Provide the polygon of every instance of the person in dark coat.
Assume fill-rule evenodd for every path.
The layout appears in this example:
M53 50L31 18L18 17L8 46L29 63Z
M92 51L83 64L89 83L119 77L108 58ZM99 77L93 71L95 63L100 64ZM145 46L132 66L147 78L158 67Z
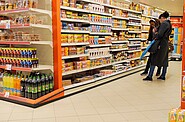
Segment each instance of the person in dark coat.
M148 42L152 41L155 37L156 36L155 32L156 33L160 25L160 23L158 19L152 19L148 22L150 23L149 35L147 41L148 39ZM145 69L143 73L140 74L142 75L147 75L150 67L151 65L151 60L152 54L150 54L148 60L147 59L147 64ZM157 76L159 76L161 72L161 67L158 67L158 69L156 75Z
M159 19L160 19L161 24L160 26L157 34L155 40L159 42L157 46L157 51L153 54L151 58L151 62L150 71L148 75L145 79L142 80L146 81L150 81L154 80L152 79L155 68L155 66L162 67L163 67L163 70L161 76L157 79L165 80L168 64L168 56L169 46L168 44L170 33L171 35L172 27L170 20L167 20L168 16L169 18L169 13L165 11L164 13L160 15Z

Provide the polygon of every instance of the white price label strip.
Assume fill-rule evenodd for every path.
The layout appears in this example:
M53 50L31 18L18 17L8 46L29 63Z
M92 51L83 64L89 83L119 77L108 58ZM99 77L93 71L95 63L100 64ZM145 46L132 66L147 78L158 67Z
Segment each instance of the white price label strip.
M10 93L9 92L5 92L5 93L4 97L8 98L10 95Z
M6 24L6 29L10 29L10 22L9 20Z
M11 70L12 69L12 65L11 64L7 64L5 68L7 70Z

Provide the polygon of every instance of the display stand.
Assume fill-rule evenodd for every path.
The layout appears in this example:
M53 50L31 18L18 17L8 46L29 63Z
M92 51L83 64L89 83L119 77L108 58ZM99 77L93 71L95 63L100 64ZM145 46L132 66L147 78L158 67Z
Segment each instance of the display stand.
M37 25L38 24L0 26L4 30L7 26L12 29L35 28L35 32L45 34L44 40L36 42L18 41L0 41L0 45L16 45L18 46L23 45L32 46L37 48L41 65L36 68L29 68L11 67L11 71L20 71L27 72L36 71L53 72L54 76L54 91L43 96L35 100L16 96L5 93L0 93L0 99L24 105L32 107L37 107L61 98L70 95L110 82L111 81L134 73L143 70L146 62L146 55L144 60L140 61L140 55L147 47L146 43L149 26L148 19L155 18L162 12L151 11L152 14L147 13L143 13L137 8L140 4L134 5L129 3L130 7L126 6L116 6L112 2L104 3L103 1L95 2L97 1L80 0L79 3L83 2L87 5L93 6L104 7L104 12L91 10L87 10L79 8L75 8L73 3L70 3L73 7L69 7L69 3L60 4L61 0L51 0L48 5L48 0L41 1L43 9L46 4L50 11L47 11L38 9L26 8L18 10L1 11L0 14L15 14L20 12L23 13L27 11L38 13L37 15L48 14L50 21L47 22L51 25L45 26L41 24ZM63 55L63 47L67 47L66 49L78 47L81 52L79 53L72 53L72 55ZM66 29L66 23L76 23L83 26L81 30L77 30L77 27L72 30ZM73 15L80 15L79 19L63 17L63 10L67 11L68 16L74 11ZM61 34L66 34L68 38L74 38L73 34L77 34L75 37L76 41L69 41L61 43L65 38L61 38ZM83 34L83 40L87 40L77 42L80 37L78 36ZM102 29L99 31L95 31L94 27L98 26ZM82 20L82 12L83 16L87 18ZM146 10L149 9L154 10L148 6ZM0 68L6 68L6 66L0 66ZM74 66L69 67L69 65L77 64ZM65 65L65 60L69 64ZM103 18L101 22L99 18ZM67 66L68 70L63 66ZM96 19L92 20L94 16ZM48 39L51 41L44 41ZM79 4L78 7L82 7ZM94 9L93 7L88 9ZM97 36L100 38L97 40ZM64 60L64 63L61 61Z

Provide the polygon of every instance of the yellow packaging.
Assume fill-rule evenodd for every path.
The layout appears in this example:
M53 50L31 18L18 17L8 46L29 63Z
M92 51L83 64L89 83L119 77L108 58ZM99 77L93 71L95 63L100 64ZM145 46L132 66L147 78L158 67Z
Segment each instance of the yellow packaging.
M70 43L74 42L74 35L72 34L68 34L68 43Z
M61 34L61 42L63 43L67 43L68 41L68 34Z
M169 122L176 122L176 118L177 116L176 111L177 113L177 109L174 109L170 111L169 114L169 119L168 117Z
M77 42L75 43L79 42L83 42L83 34L74 34L74 42Z
M177 120L175 121L180 122L184 122L184 113L185 111L183 110L179 110L177 113Z
M89 35L88 34L84 34L84 42L88 42L89 40Z

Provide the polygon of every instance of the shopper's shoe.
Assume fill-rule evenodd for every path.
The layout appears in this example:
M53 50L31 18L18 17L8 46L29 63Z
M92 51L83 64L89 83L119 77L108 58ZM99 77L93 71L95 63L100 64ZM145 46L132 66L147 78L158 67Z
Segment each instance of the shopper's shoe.
M166 78L161 76L156 79L160 80L166 80Z
M148 76L147 77L142 80L144 81L153 81L153 79Z
M139 75L143 76L149 74L146 72L144 72Z
M156 76L160 76L160 73L157 73Z

